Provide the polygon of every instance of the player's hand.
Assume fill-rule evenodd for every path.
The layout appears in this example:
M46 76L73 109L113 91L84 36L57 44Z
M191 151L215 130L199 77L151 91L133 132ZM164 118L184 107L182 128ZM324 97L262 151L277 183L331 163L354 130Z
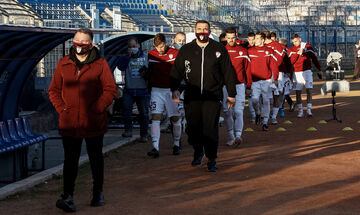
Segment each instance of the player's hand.
M227 97L227 101L226 102L228 105L228 109L230 109L235 105L236 99L233 97Z
M180 91L176 90L172 92L172 98L174 102L180 102Z
M318 73L317 71L317 75L320 81L321 79L322 81L322 72L320 70Z
M300 49L297 53L298 55L302 55L304 50L302 49Z

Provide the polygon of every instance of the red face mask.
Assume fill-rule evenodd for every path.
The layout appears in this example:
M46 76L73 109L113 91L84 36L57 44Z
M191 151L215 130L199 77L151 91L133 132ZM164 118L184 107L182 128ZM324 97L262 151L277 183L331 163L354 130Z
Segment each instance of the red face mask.
M197 33L195 34L197 38L201 43L205 43L209 41L209 39L210 33L208 32L199 32L201 33Z
M81 43L73 42L73 47L75 51L76 54L79 55L84 55L90 52L90 51L92 47L92 45L90 44L85 43Z

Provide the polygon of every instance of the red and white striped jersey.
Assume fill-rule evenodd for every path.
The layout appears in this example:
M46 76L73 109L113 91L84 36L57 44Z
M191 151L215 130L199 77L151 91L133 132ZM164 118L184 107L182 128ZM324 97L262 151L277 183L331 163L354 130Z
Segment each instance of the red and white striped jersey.
M247 49L237 45L233 47L232 47L227 44L226 46L225 46L228 51L232 64L236 72L237 79L238 83L244 83L246 79L246 84L248 88L250 88L252 83L250 59L248 56L248 52Z
M273 41L270 43L265 45L268 47L272 49L273 49L274 53L274 57L275 56L277 60L278 66L280 66L283 60L284 56L284 54L285 50L281 44L275 41Z
M251 68L252 80L253 82L261 80L266 80L271 79L272 76L274 80L277 80L278 78L279 73L277 60L272 49L266 46L260 47L255 46L255 47L250 48L248 51L248 55L250 59L251 63Z
M302 55L297 54L300 49L300 46L292 46L288 51L291 62L294 66L294 72L299 72L309 70L312 68L311 61L313 62L319 71L321 71L321 67L316 55L310 44L306 44Z
M163 88L170 88L170 72L178 53L178 50L172 48L168 48L165 54L161 55L159 53L156 49L151 50L148 54L149 64L149 69L151 73L150 84L152 87Z

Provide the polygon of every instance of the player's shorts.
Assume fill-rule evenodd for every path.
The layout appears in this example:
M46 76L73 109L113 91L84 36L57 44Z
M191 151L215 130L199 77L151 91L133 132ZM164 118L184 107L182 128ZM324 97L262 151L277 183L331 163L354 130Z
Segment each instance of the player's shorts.
M305 86L305 88L313 88L313 74L311 70L305 70L307 71L299 72L294 72L294 90L302 90L303 86Z
M237 110L240 109L242 109L243 110L245 106L245 84L243 83L241 84L236 84L236 93L237 93L235 98L236 100L235 106L232 108ZM226 102L227 100L228 95L225 85L223 88L223 101L222 103L223 107L223 111L225 112L229 110L228 107L228 103Z
M262 95L264 99L268 99L272 98L272 90L271 86L272 84L272 80L270 79L266 80L260 80L252 83L252 88L251 86L252 92L252 96L251 94L252 99L259 99L260 97L260 95Z
M179 103L173 101L172 98L172 93L170 89L171 88L157 88L153 87L151 93L150 107L152 115L153 114L162 114L166 112L168 117L176 116L180 116L181 115L179 109Z
M292 82L290 78L287 74L284 74L283 79L283 89L284 95L290 95L291 93L292 86Z
M283 95L289 95L291 92L292 84L290 79L288 75L282 72L279 72L278 82L278 86L276 90L274 92L275 95L279 95L283 93L285 94Z

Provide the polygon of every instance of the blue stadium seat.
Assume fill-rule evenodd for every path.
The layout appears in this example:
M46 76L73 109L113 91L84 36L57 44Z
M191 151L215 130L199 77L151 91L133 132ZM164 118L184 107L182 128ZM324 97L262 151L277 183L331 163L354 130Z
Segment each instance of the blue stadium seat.
M40 142L40 139L37 139L33 137L28 136L25 131L24 128L23 124L23 120L20 118L15 118L15 125L17 132L18 136L23 139L29 139L29 140L32 144L38 142Z
M14 148L14 147L5 143L2 139L1 137L0 140L0 154L2 154L13 150Z
M12 140L9 134L9 132L5 122L3 121L1 121L0 124L0 130L3 141L7 143L9 145L13 146L14 148L15 149L20 148L26 145L25 143L17 141Z
M158 9L158 5L154 5L155 9Z
M4 122L2 122L3 126L1 126L1 121L0 123L0 131L1 135L0 140L0 148L1 153L5 153L16 149L21 147L21 144L12 144L11 139L7 140L9 141L7 143L3 138L6 136L3 136L3 134L2 130L5 129L7 130L6 125Z
M16 128L15 123L13 120L7 120L7 124L9 132L9 134L12 140L22 142L26 145L29 145L35 143L36 141L32 139L28 139L25 137L23 138L18 135L18 132Z
M38 140L40 141L44 141L48 139L48 136L46 135L38 135L33 133L31 129L30 124L27 118L26 117L22 117L24 128L25 133L30 137L31 137L35 138L34 137Z

